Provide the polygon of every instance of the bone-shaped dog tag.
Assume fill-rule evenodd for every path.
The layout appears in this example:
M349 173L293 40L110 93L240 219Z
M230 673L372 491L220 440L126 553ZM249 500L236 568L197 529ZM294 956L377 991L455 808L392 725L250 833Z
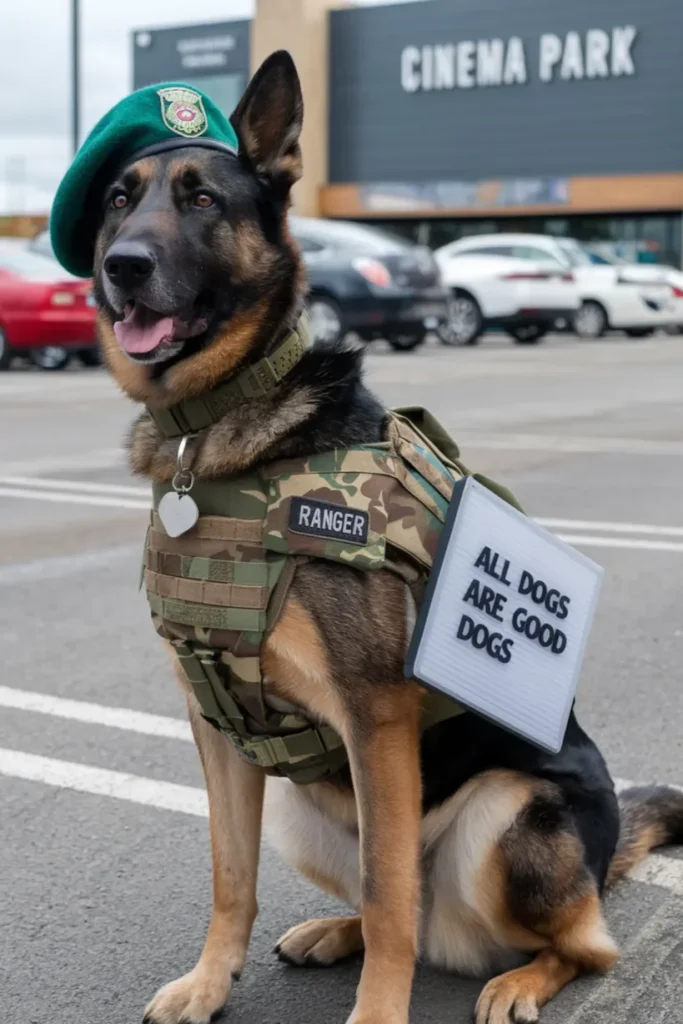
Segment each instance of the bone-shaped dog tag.
M199 516L198 506L189 494L173 491L165 494L159 503L158 514L169 537L175 538L187 532L195 526Z

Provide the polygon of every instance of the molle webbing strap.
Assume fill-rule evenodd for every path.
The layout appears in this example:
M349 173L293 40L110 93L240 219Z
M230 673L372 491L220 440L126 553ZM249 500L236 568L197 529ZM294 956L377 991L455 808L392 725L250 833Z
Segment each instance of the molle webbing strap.
M254 765L280 775L285 775L293 781L302 784L318 780L338 770L347 760L342 740L334 730L325 725L311 726L282 735L260 735L252 732L239 705L232 696L217 670L212 651L180 641L172 641L182 668L198 699L205 718L228 736L239 754Z
M159 431L167 439L197 432L216 423L232 408L243 401L261 398L271 393L300 361L309 344L305 324L301 320L296 329L268 356L249 366L233 378L217 386L212 390L193 398L186 399L165 409L148 407L148 411Z
M263 524L261 519L240 519L224 516L201 515L193 529L193 538L212 540L233 541L255 544L262 544ZM167 538L166 532L157 512L153 512L151 523L153 530Z
M149 606L154 614L171 623L207 629L219 629L255 633L263 633L266 628L266 613L262 610L229 606L205 605L178 599L162 597L148 590L147 594Z
M266 611L271 590L265 586L241 586L226 582L214 582L161 574L147 569L145 576L145 585L148 591L162 598L170 598L190 602L226 607L236 607Z
M277 563L252 560L241 562L203 556L181 555L161 550L154 550L148 547L146 554L145 567L154 573L193 580L204 580L213 582L234 584L238 587L251 588L263 588L272 586Z

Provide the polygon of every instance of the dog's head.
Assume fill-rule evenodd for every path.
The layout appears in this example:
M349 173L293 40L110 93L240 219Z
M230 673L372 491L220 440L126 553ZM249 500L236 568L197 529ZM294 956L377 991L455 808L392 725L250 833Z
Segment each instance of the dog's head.
M258 358L279 326L296 312L301 290L302 273L299 253L288 234L286 220L290 190L301 175L300 137L303 111L300 83L291 57L282 51L270 57L254 76L231 119L239 141L239 155L195 145L133 160L119 170L105 191L95 249L95 294L100 310L100 336L107 362L123 388L136 398L146 400L151 389L173 401L211 386L246 359Z

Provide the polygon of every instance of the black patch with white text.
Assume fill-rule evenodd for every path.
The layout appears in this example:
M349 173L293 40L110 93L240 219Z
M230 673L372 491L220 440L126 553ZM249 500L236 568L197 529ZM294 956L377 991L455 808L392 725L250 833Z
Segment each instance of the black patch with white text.
M369 524L369 512L318 500L300 497L292 497L290 507L289 528L291 532L363 546L367 544Z

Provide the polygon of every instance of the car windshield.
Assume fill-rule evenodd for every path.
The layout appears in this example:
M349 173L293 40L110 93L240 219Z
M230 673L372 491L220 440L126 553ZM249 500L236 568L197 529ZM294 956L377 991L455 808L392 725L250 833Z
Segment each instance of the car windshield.
M292 218L290 223L295 237L300 235L325 245L360 250L367 254L381 254L402 253L411 248L410 244L399 237L383 230L347 222L311 220Z
M71 276L60 267L56 260L32 251L20 244L6 244L0 244L0 267L15 273L25 279L42 281L51 280L67 279Z
M572 267L582 267L595 265L589 252L576 241L568 239L558 239L557 243L563 254L569 262Z

